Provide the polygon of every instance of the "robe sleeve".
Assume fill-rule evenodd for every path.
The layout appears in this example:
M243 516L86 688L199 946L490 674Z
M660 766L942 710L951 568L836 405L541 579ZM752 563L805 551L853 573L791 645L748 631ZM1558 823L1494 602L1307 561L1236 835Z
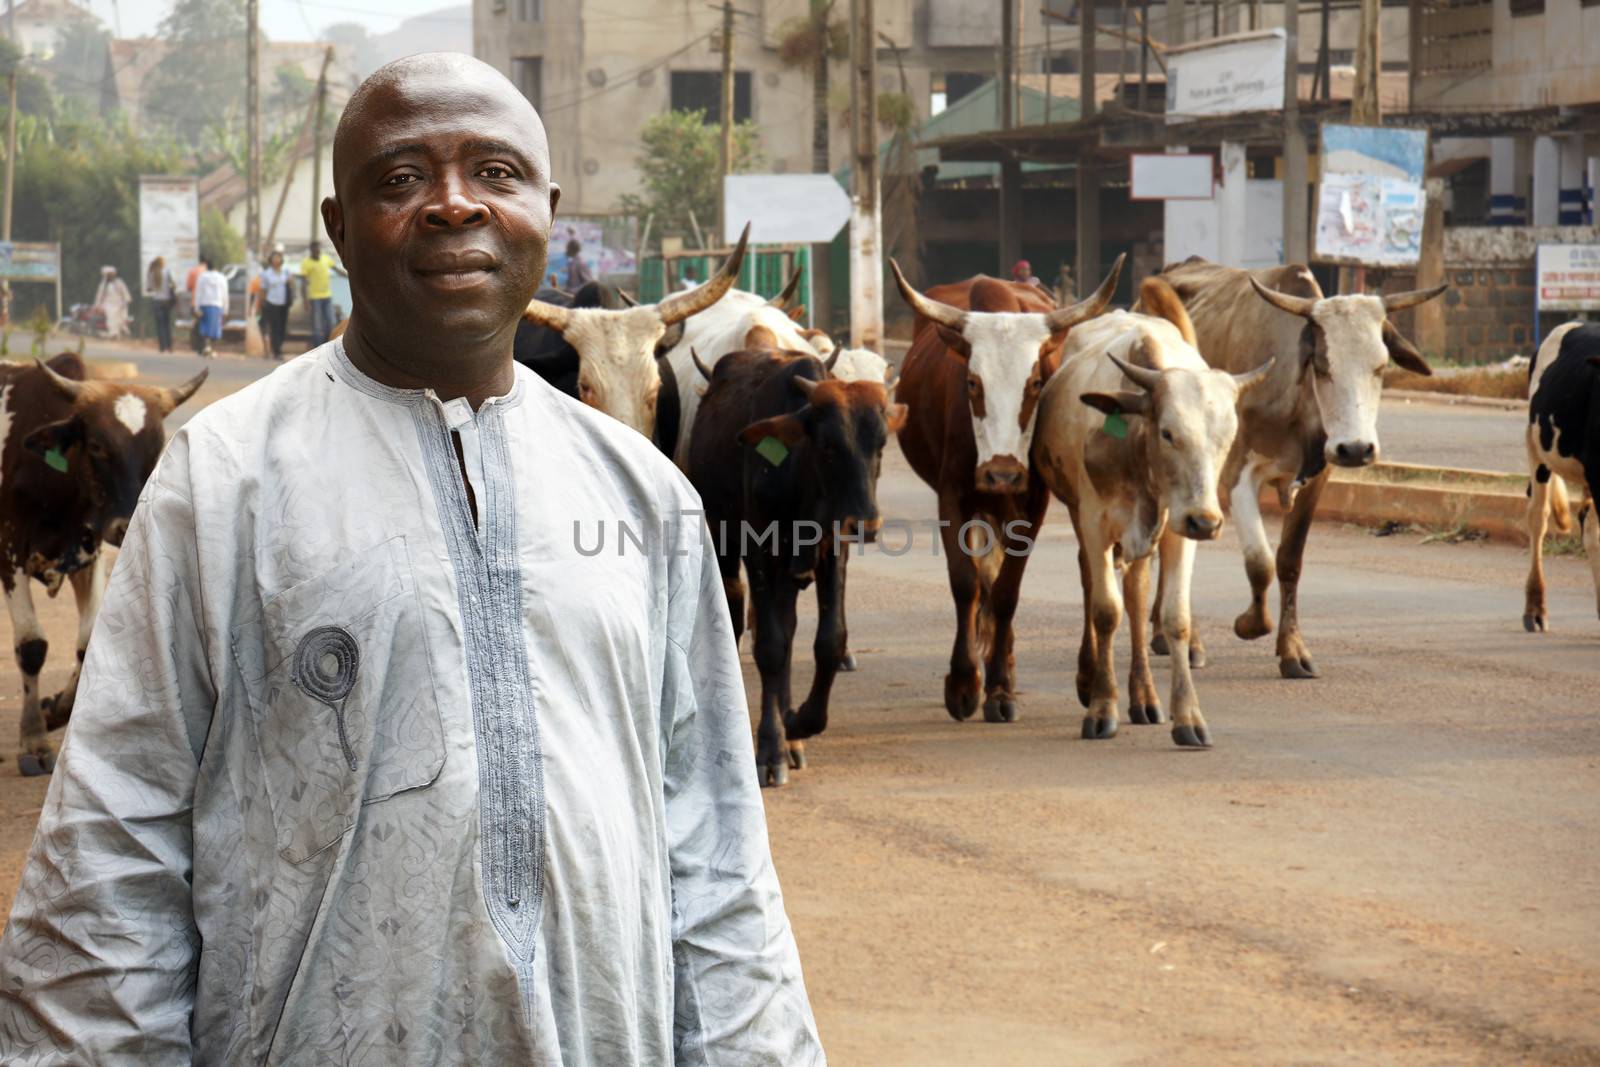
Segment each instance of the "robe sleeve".
M130 525L90 641L69 730L48 791L0 950L0 1063L12 1065L190 1064L190 1029L199 938L193 918L191 808L198 763L216 700L196 608L199 568L192 509L187 493L186 437L178 436L148 483Z
M680 1067L808 1067L825 1063L802 977L797 949L784 908L769 850L763 805L757 782L745 690L717 564L702 523L696 520L677 560L670 601L663 697L666 826L672 879L676 1064Z

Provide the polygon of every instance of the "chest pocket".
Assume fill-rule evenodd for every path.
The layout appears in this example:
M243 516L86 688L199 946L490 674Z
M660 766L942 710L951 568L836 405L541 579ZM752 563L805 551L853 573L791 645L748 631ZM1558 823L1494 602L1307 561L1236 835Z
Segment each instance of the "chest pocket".
M301 864L342 837L356 823L361 807L434 782L443 767L445 745L425 633L404 537L395 537L322 574L295 585L264 602L260 620L233 629L233 649L249 696L251 724L260 755L281 856Z

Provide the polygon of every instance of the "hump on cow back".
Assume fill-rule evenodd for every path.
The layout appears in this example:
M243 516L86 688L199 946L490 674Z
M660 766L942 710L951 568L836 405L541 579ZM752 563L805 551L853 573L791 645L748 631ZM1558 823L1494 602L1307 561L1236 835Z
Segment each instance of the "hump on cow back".
M63 377L83 382L87 377L87 368L81 356L74 352L64 351L46 361L46 365L52 370Z

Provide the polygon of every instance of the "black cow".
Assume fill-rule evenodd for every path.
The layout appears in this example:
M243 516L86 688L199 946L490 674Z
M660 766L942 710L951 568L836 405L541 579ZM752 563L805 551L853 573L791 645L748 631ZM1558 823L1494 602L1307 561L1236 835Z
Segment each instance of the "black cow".
M1585 549L1594 576L1598 608L1600 604L1600 516L1593 514L1600 497L1600 324L1570 323L1558 327L1543 341L1530 367L1529 414L1526 442L1531 478L1528 529L1531 546L1531 569L1526 585L1524 628L1530 632L1545 632L1548 622L1542 551L1547 524L1553 511L1557 530L1571 531L1571 512L1563 479L1579 487L1586 499L1580 513Z
M757 760L762 785L784 785L789 767L804 766L803 740L826 729L829 693L846 647L841 552L849 549L835 538L874 540L881 525L875 495L884 444L906 419L905 405L890 405L884 383L831 380L823 363L813 355L764 349L731 353L718 361L697 411L690 438L687 473L703 500L737 637L742 636L745 615L740 563L748 573L755 620L755 657L762 681ZM790 677L798 592L815 580L819 619L814 646L816 669L809 695L796 712L791 702Z

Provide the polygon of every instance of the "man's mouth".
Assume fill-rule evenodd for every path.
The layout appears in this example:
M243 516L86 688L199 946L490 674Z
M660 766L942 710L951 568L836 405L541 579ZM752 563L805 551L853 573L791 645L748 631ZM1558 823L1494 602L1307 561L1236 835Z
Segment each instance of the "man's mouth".
M489 253L477 250L433 253L415 262L412 269L425 283L438 288L455 289L472 287L483 283L500 268L497 260Z

